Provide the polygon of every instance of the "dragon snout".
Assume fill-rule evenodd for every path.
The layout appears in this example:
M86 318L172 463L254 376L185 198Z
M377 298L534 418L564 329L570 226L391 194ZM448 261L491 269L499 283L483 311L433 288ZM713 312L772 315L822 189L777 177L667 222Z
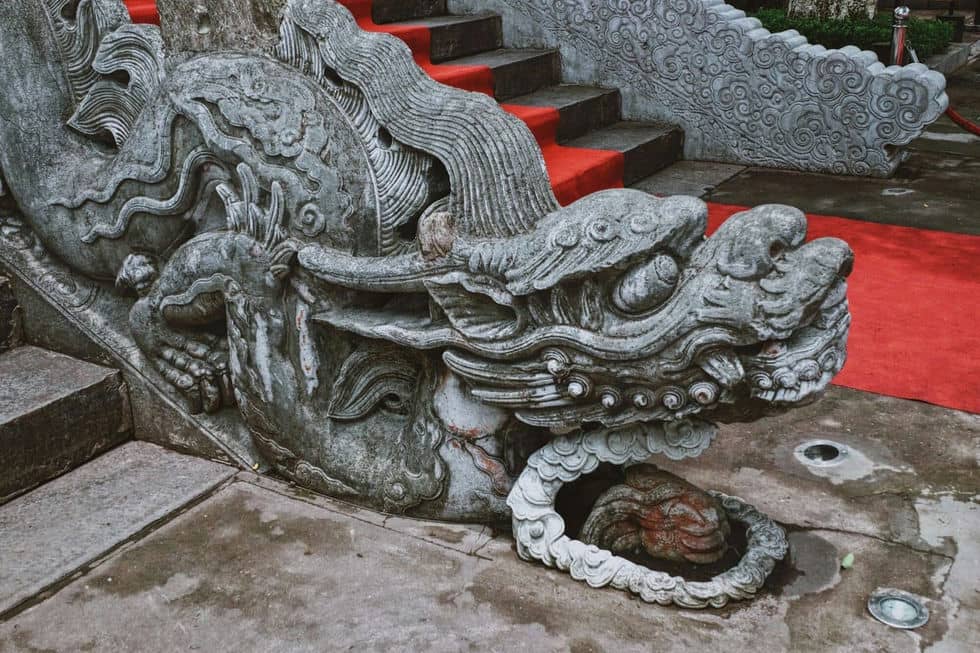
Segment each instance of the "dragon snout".
M853 271L854 255L848 244L837 238L828 237L814 240L807 243L794 252L789 253L784 261L777 266L777 274L761 283L764 289L778 292L789 291L804 303L823 293L845 279Z
M846 278L852 273L854 262L854 253L846 242L837 238L828 237L815 240L808 245L814 252L814 257L824 268L834 271L839 278Z

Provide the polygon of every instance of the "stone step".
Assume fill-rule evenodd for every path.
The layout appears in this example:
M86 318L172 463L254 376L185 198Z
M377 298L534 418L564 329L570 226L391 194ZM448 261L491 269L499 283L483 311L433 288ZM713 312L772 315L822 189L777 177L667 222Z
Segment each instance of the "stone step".
M0 503L68 471L132 437L132 421L127 389L118 371L88 363L40 348L24 345L0 354Z
M236 469L202 459L181 455L145 442L129 442L70 472L0 507L0 622L61 586L86 567L179 510L197 501L235 473Z
M541 88L559 84L561 77L559 52L554 50L512 49L499 49L452 60L445 63L464 66L487 66L492 70L494 79L494 95L497 100L503 100L531 93Z
M20 344L22 331L21 320L21 312L8 277L0 276L0 354Z
M438 63L457 58L503 48L503 37L501 16L494 14L482 14L480 15L449 15L404 21L389 24L384 27L396 30L400 27L425 27L429 29L431 39L429 56L432 62Z
M565 144L572 147L618 151L624 155L623 184L629 186L653 174L681 158L683 152L684 132L680 127L666 123L622 121L605 128L592 131Z
M559 116L557 139L560 143L579 137L593 130L613 124L620 119L621 101L619 90L613 89L605 89L588 86L561 84L540 89L532 93L509 99L506 104L513 105L544 107L552 107L558 110Z
M372 9L372 17L374 21L380 24L428 17L447 15L447 0L373 0Z

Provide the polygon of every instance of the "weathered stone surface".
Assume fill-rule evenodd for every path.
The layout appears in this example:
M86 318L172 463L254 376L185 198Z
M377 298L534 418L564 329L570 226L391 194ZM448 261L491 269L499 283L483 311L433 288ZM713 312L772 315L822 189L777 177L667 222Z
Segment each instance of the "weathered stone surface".
M56 588L73 575L153 524L199 498L236 472L233 468L171 452L147 443L131 442L112 450L78 469L0 507L0 619L44 590Z
M120 374L115 370L97 366L63 355L30 346L22 346L0 355L0 450L4 459L0 469L0 502L76 467L106 450L132 437L132 424L128 394Z
M8 278L0 274L0 354L16 346L22 341L22 326L20 309Z
M551 107L558 110L560 118L558 126L557 139L560 143L583 135L592 130L607 126L618 120L620 113L620 98L618 90L576 85L563 84L543 88L530 94L519 96L508 100L509 105Z
M0 219L6 231L0 233L0 260L10 270L20 304L27 342L36 346L64 353L87 362L120 370L129 392L135 437L177 450L250 468L257 463L264 469L246 428L233 414L193 415L187 413L180 396L143 357L134 341L127 322L131 299L115 294L107 287L70 270L46 252L21 221L9 217Z
M511 49L499 49L456 59L452 64L464 66L486 66L493 71L494 95L497 100L504 100L534 92L538 89L557 84L561 81L560 56L556 50L526 49L521 50Z
M980 495L977 452L980 448L980 416L920 403L833 387L820 403L750 425L728 425L721 427L716 441L697 461L679 462L657 461L659 466L700 486L740 496L753 496L757 488L765 487L767 497L754 503L782 523L807 528L837 529L929 550L921 538L914 497L961 496L967 498ZM839 464L825 467L803 465L793 452L802 442L825 439L849 447L849 456ZM949 551L940 543L933 551L941 553Z
M564 80L575 83L619 87L623 96L624 119L657 120L681 124L686 134L685 158L843 174L889 176L902 161L901 148L941 115L948 104L943 76L917 64L885 68L872 53L852 47L832 51L810 43L793 31L770 35L757 20L728 5L704 0L656 0L642 3L613 0L560 2L548 0L449 0L448 7L452 14L491 10L502 15L506 46L524 48L560 47Z
M372 15L374 20L379 23L386 23L442 15L446 14L446 0L372 0Z
M825 529L791 533L791 555L754 603L732 605L719 614L692 613L641 604L616 591L587 592L569 576L516 561L509 538L496 538L474 555L385 528L339 508L325 510L237 482L135 544L124 549L47 600L0 625L0 651L109 649L167 653L176 650L224 650L232 633L236 648L244 653L278 651L318 653L339 648L372 651L538 650L543 651L661 651L668 653L714 650L749 653L763 649L768 653L842 651L916 653L943 639L957 604L946 604L941 582L950 560L869 538ZM900 587L930 599L931 623L911 635L874 621L864 609L869 593L879 586ZM847 552L856 555L853 569L839 570L839 561ZM955 618L966 624L977 609L963 606ZM463 535L458 526L446 525L444 536L455 539Z
M501 48L503 39L501 21L500 17L494 14L478 14L469 16L442 16L412 20L407 24L424 26L430 30L430 57L433 62L439 62Z
M31 158L24 130L2 124L0 161L27 224L8 223L2 233L30 273L48 249L78 272L139 296L129 312L135 366L174 386L194 414L236 407L257 451L278 473L302 486L392 512L451 520L497 522L513 518L521 555L556 564L591 565L590 584L629 588L647 600L699 608L752 597L786 547L780 528L739 500L723 500L727 515L750 526L747 560L706 587L672 580L642 566L605 576L593 550L565 537L552 505L561 484L593 472L600 461L619 466L657 452L673 457L702 453L719 422L754 420L816 399L844 363L849 320L845 283L854 257L845 242L830 237L806 242L806 216L789 206L761 206L733 217L706 240L707 207L700 200L616 189L559 207L541 153L528 127L486 96L439 85L420 68L405 43L385 34L362 31L347 9L329 0L288 0L271 52L221 51L167 62L157 30L128 24L117 0L52 0L31 13L0 8L0 34L17 65L0 67L13 85L43 87L28 119L49 146ZM556 51L494 51L457 60L494 68L497 97L525 94L558 81ZM633 153L678 145L679 131L646 125L614 125L582 140L622 151L631 182ZM50 280L42 289L73 309L92 308L95 319L127 307L126 301L100 303L101 285ZM203 31L186 49L224 47L248 31ZM65 87L32 61L62 61ZM269 32L252 13L255 30Z
M748 168L732 179L721 183L705 197L710 201L738 205L759 202L780 202L795 205L810 213L860 218L867 221L975 235L980 235L980 199L976 192L976 180L980 172L980 158L948 152L952 143L946 141L939 143L946 152L922 151L935 148L936 142L926 143L919 138L909 158L892 179L842 178L760 168ZM980 150L980 139L975 143L965 145L975 152ZM825 192L829 184L835 184L838 192Z
M168 52L178 57L183 54L225 50L260 50L272 48L277 40L277 29L286 4L286 0L157 0L164 43Z
M631 187L657 195L685 195L704 198L722 183L734 177L748 168L744 166L702 161L678 161L667 168L636 183Z
M651 175L674 162L682 156L685 133L675 125L663 123L619 122L608 127L592 131L567 143L568 147L590 148L622 152L624 161L623 183L628 186Z

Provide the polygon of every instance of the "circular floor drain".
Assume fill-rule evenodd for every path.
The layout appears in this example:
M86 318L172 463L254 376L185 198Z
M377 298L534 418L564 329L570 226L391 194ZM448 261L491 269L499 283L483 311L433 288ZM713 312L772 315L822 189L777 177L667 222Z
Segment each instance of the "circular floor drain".
M868 610L874 618L892 627L904 629L915 629L927 623L929 616L929 612L920 598L910 593L890 588L880 588L873 593L868 602Z
M827 466L839 464L848 457L848 449L846 445L827 440L812 440L800 444L794 451L796 458L805 465L812 466Z

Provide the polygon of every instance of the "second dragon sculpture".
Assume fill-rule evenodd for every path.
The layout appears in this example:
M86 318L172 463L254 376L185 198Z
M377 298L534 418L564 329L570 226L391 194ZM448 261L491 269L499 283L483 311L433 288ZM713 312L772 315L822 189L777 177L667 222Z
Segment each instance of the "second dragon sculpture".
M807 242L804 214L786 206L764 206L736 215L706 240L706 205L690 197L661 199L635 191L611 189L560 208L551 190L541 155L528 130L487 97L443 87L423 74L399 40L360 31L346 9L328 0L292 0L287 4L275 53L215 52L168 66L156 28L131 25L117 0L28 0L29 9L0 6L3 87L0 162L9 192L44 245L78 271L139 295L131 314L132 333L153 365L197 411L237 407L261 452L279 473L306 487L388 511L442 519L495 522L513 520L520 555L565 569L594 586L611 584L657 602L702 607L751 596L786 549L785 535L775 524L737 499L706 493L643 463L653 454L693 458L710 445L718 422L751 420L815 400L844 364L849 319L845 283L853 258L846 244L833 238ZM749 547L739 566L707 583L688 583L613 555L641 549L654 556L708 563L721 557L733 521L746 524ZM579 540L570 539L554 506L559 488L604 464L620 467L589 514Z

